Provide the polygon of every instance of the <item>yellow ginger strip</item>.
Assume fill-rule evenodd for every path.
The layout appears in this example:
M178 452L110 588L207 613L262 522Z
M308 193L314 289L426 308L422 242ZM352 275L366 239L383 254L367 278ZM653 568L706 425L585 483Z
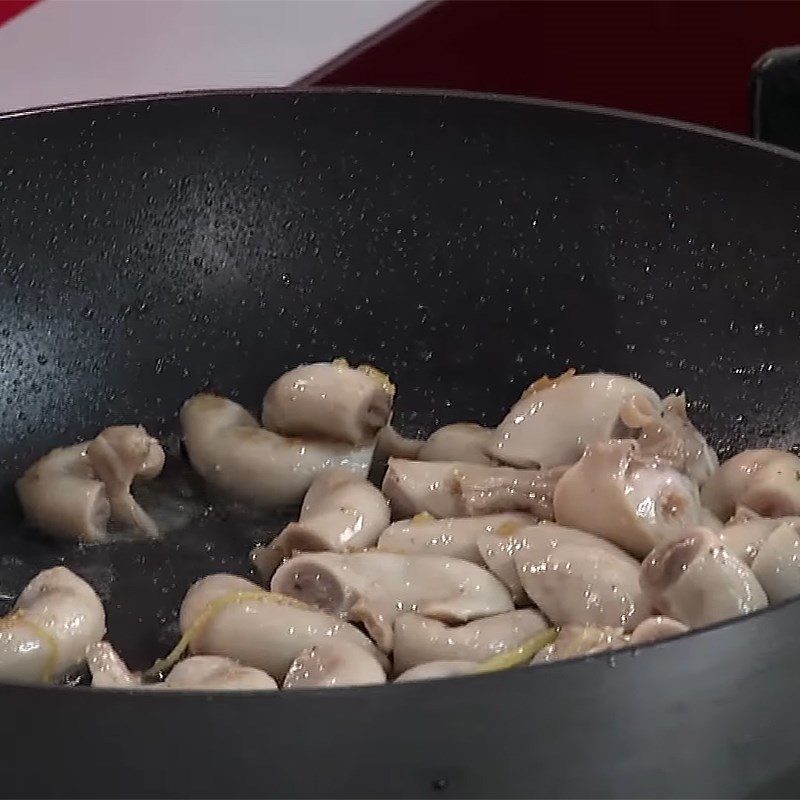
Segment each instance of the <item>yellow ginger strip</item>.
M523 392L522 396L525 397L532 393L549 388L554 388L560 383L574 376L577 371L573 368L569 368L563 373L556 377L552 378L545 374L536 380Z
M515 521L506 521L497 528L496 532L498 536L509 537L518 532L521 528L526 527L526 524Z
M554 628L549 628L527 640L517 647L505 652L494 655L478 665L476 673L482 674L505 670L520 666L529 662L539 651L553 642L556 638L558 631Z
M390 379L388 374L371 364L365 363L353 368L366 375L374 380L389 394L394 396L396 388ZM332 365L342 368L351 368L347 359L343 357L336 357L331 362Z
M378 368L370 364L362 364L357 367L357 371L361 372L376 381L382 388L386 392L392 396L395 394L396 388L387 374Z
M173 667L180 659L196 637L200 635L210 622L226 607L251 601L266 601L305 610L314 610L311 606L293 598L274 592L263 590L251 590L226 593L212 600L194 621L173 649L165 658L159 659L147 670L142 675L146 678L155 678L163 674Z

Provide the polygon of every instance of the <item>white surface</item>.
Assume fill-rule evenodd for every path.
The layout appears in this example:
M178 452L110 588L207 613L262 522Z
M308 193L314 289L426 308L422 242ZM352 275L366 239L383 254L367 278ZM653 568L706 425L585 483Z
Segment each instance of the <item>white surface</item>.
M293 83L420 4L414 0L42 0L0 28L0 112L63 102L191 89L284 86Z

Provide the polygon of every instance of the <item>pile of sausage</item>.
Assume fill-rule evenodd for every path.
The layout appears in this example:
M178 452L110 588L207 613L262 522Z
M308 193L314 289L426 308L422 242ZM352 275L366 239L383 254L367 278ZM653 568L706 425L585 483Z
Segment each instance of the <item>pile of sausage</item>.
M374 684L481 672L640 645L755 611L800 593L800 457L772 449L747 450L722 464L687 416L684 396L660 396L635 379L602 373L541 378L530 386L495 429L464 422L439 429L424 441L404 439L390 427L395 388L383 372L338 361L300 366L281 376L265 394L260 422L245 408L225 397L200 393L184 403L179 419L189 462L211 490L261 510L299 503L298 518L250 556L258 582L227 574L208 574L189 588L179 612L181 639L169 655L144 674L131 673L105 637L104 607L91 587L63 566L44 571L31 581L0 625L0 681L53 682L87 662L95 686L149 689L266 689ZM94 440L49 452L18 479L17 491L28 522L48 535L100 543L113 537L108 523L119 523L146 536L159 536L157 526L135 499L137 481L157 480L165 459L160 443L139 426L105 428ZM380 490L366 479L374 457L389 460Z

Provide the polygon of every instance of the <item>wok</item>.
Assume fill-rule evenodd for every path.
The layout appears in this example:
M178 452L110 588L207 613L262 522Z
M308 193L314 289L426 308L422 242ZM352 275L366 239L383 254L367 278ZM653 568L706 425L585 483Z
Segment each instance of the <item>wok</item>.
M316 93L225 93L140 99L8 115L0 121L0 531L0 591L8 602L37 570L63 561L92 582L107 604L109 636L133 666L143 667L175 643L175 613L190 582L214 570L246 573L249 546L276 533L281 520L265 517L234 525L213 513L158 543L119 542L97 548L58 544L23 529L10 485L25 466L48 448L93 435L107 423L136 422L165 437L176 436L176 412L185 397L207 385L255 407L271 379L295 363L344 356L386 367L399 387L396 422L409 435L465 418L494 424L532 378L568 367L636 374L663 393L680 386L694 401L694 419L723 455L754 444L797 446L800 361L800 162L786 152L705 130L567 105L464 96L335 91ZM800 603L793 603L656 646L503 674L402 686L258 695L103 692L81 688L0 687L2 793L17 796L698 796L795 796L800 787Z

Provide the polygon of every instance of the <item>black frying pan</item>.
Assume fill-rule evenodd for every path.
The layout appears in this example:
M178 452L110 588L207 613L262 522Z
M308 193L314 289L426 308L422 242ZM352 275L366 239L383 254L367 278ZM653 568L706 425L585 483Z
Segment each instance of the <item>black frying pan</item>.
M137 422L166 437L176 434L176 412L185 397L207 385L255 406L272 378L296 363L342 356L383 365L399 385L396 422L408 434L466 418L495 423L533 376L569 367L637 374L663 392L681 386L694 400L693 415L723 456L751 444L797 445L800 356L800 162L786 153L697 129L561 105L466 97L332 92L195 95L86 106L9 116L0 121L0 480L2 487L0 590L8 601L37 570L63 560L93 583L107 604L109 636L135 668L146 665L175 642L175 612L189 583L209 571L247 572L247 549L277 531L280 519L230 517L219 508L161 542L84 548L49 542L22 528L10 484L31 460L54 446L90 436L109 423ZM791 796L800 791L800 605L793 603L654 647L504 674L404 686L266 695L180 695L0 686L0 791L12 795L85 796L535 796L597 795ZM177 458L170 467L176 487L194 497Z

